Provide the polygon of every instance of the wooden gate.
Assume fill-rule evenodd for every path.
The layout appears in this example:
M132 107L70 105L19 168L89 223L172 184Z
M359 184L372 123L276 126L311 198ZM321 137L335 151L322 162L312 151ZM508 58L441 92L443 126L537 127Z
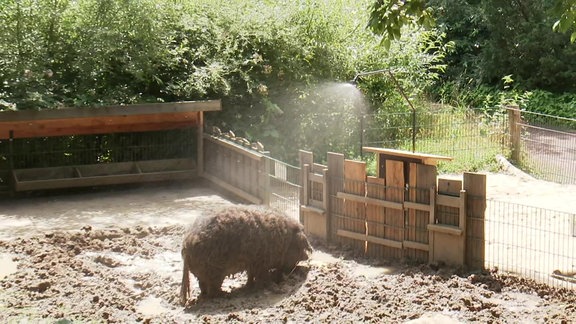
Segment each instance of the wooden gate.
M466 194L462 181L446 179L437 179L436 161L451 159L446 157L374 148L364 148L365 151L377 153L377 176L367 176L365 162L346 160L342 154L329 153L326 166L313 163L312 153L301 151L300 155L302 168L301 219L308 233L336 243L349 246L369 257L401 259L410 259L422 262L442 261L453 264L464 264L466 245Z

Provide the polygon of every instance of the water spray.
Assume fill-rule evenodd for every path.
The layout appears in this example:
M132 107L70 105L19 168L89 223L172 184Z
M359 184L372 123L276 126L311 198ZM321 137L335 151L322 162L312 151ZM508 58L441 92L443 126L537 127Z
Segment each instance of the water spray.
M395 76L393 70L389 69L380 69L382 70L377 70L357 73L354 78L349 82L356 87L358 81L361 77L373 75L378 74L387 74L391 78L394 83L396 87L410 107L412 111L412 128L413 126L412 135L412 152L415 152L416 140L416 110L409 98Z

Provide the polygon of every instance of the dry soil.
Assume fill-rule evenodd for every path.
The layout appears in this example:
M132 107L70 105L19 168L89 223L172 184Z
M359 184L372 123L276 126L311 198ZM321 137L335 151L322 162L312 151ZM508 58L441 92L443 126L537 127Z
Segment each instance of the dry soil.
M178 304L182 265L180 255L181 239L187 225L199 214L235 202L202 183L172 183L51 194L1 201L0 218L0 323L38 322L42 323L97 322L193 323L244 322L262 323L299 322L361 322L396 323L400 322L443 323L472 322L491 323L570 323L576 319L576 298L573 290L552 288L529 280L494 271L468 272L463 269L397 264L380 261L376 263L361 259L336 247L314 242L315 251L310 260L301 264L285 281L255 290L243 289L245 278L242 273L226 280L223 288L229 294L219 299L199 299L197 286L193 287L192 296L186 308ZM510 200L516 200L514 192L526 193L518 186L533 187L533 180L501 175L488 175L489 192L499 190L499 197L506 192ZM510 188L503 188L509 182Z

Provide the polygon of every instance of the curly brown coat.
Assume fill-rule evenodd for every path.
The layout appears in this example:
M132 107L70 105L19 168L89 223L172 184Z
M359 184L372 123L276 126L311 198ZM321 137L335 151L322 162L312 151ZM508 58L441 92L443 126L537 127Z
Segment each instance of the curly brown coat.
M225 277L239 272L246 271L248 276L247 285L251 286L256 282L266 282L270 277L270 273L273 269L278 275L291 272L296 266L299 261L307 260L312 248L304 233L302 225L297 221L276 210L263 207L247 206L236 206L226 208L214 214L201 217L189 230L184 237L182 250L183 266L183 273L181 291L181 304L185 305L190 294L189 273L193 274L198 280L202 296L214 297L222 294L221 286Z

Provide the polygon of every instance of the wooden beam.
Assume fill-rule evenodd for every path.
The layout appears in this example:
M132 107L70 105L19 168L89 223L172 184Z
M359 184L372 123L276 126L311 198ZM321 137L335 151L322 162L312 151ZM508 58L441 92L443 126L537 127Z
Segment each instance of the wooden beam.
M436 155L420 153L415 153L407 151L398 150L373 147L364 147L361 149L365 152L370 152L375 153L381 155L387 155L391 159L402 161L413 162L418 162L427 165L436 165L439 160L451 161L453 158L451 157Z
M361 196L353 194L350 194L342 192L338 192L336 197L339 198L360 203L365 203L377 206L394 209L403 210L403 204L401 203L393 202L380 199L373 198Z
M410 248L423 251L429 251L430 249L429 245L428 244L412 241L404 240L403 243L403 247L406 248Z
M430 231L444 233L453 235L458 236L462 235L463 231L463 230L456 226L439 224L428 224L426 228Z
M199 126L200 120L197 112L192 113L186 112L184 113L177 113L146 115L116 116L99 117L89 118L58 119L30 121L24 121L8 122L0 121L0 139L5 139L9 138L9 131L13 130L14 138L24 138L77 135L98 134L102 134L124 132L130 132L151 131Z
M203 111L219 111L222 109L220 100L209 100L207 101L192 101L182 102L160 103L138 104L95 107L85 107L39 110L5 111L0 112L0 122L20 121L55 120L82 118L142 115L172 113L191 113Z
M362 241L366 241L368 242L382 245L395 248L402 249L402 242L386 239L376 237L344 230L338 230L336 235L349 238Z

